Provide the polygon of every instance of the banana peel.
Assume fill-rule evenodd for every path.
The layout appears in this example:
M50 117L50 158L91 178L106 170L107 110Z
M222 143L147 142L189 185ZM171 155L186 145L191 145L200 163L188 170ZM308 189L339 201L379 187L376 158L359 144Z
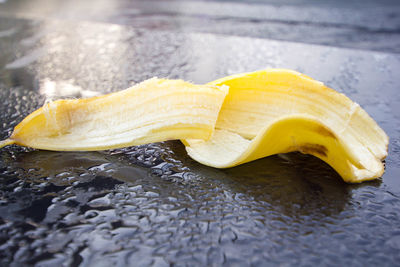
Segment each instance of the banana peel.
M65 99L47 103L42 107L32 113L16 126L9 139L4 140L0 147L11 144L15 144L39 149L59 151L92 151L126 147L174 139L186 138L209 139L212 135L220 108L228 90L227 86L195 85L179 80L157 79L153 78L125 90L101 96L84 99Z
M229 76L212 82L206 85L193 85L180 80L151 79L124 91L98 97L84 99L60 100L46 104L28 116L16 126L11 136L0 143L0 147L12 144L50 150L102 150L181 138L190 157L203 164L218 168L228 168L267 156L295 151L313 155L326 162L337 171L346 182L356 183L381 177L384 171L384 166L382 162L387 155L388 137L372 118L358 105L345 96L327 87L322 83L298 72L282 69L270 69L260 71Z
M219 168L228 168L254 160L276 154L297 151L318 157L333 167L346 182L357 183L382 177L384 170L384 165L382 161L387 155L388 137L372 118L357 104L344 95L305 75L294 71L282 69L270 69L260 71L229 76L210 83L212 85L229 85L229 93L223 103L216 125L216 131L210 140L184 140L188 154L197 161L203 164Z

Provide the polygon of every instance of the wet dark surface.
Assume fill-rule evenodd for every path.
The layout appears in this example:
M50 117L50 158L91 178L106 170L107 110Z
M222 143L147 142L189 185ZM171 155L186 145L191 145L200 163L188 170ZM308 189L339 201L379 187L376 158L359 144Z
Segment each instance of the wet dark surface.
M116 1L98 0L94 3L90 1L72 0L68 1L58 0L15 0L11 1L1 0L5 2L0 9L0 15L5 17L46 18L79 21L93 21L133 26L149 30L157 29L190 32L200 32L271 39L361 49L400 53L400 2L396 0L323 0L251 0L247 1L233 0L212 0L208 1L194 0L120 0Z
M357 102L383 127L390 137L389 156L386 161L386 171L382 179L358 185L345 184L331 168L316 158L296 153L271 157L230 169L222 170L205 167L189 159L181 143L173 141L104 152L73 153L40 151L12 146L0 150L0 265L75 266L146 265L229 266L293 265L394 266L400 262L400 97L400 58L399 54L372 51L394 51L360 46L358 50L303 44L297 38L295 43L235 36L199 33L189 26L181 31L145 26L95 19L96 13L86 21L77 16L71 19L32 13L32 9L25 9L18 15L10 6L21 2L0 4L0 139L6 138L17 123L47 99L88 96L123 89L134 83L154 76L184 79L202 83L230 74L272 67L284 67L301 71L344 93ZM393 23L382 19L382 27L398 27ZM191 1L191 5L203 5L209 2Z

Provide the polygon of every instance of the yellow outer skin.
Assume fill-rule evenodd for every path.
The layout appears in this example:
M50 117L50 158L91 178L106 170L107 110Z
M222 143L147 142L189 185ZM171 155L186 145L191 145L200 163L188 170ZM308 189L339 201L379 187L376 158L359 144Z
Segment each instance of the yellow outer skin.
M210 140L182 140L189 155L195 160L212 167L227 168L275 154L297 151L313 155L325 161L338 172L345 182L356 183L381 177L384 171L382 160L387 156L388 137L370 116L358 105L345 96L304 75L297 72L283 69L270 69L260 71L229 76L209 83L213 85L226 85L230 87L229 92L221 109L216 126L216 131Z

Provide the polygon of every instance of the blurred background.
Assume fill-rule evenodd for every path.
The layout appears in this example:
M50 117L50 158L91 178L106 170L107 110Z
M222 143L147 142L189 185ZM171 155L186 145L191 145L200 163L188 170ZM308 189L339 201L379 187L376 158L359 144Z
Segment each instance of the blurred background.
M396 0L327 0L323 1L315 0L251 0L245 1L229 0L138 0L134 1L124 0L112 1L108 0L90 1L34 0L30 1L14 0L1 0L0 16L15 16L25 18L57 19L104 22L134 26L147 29L170 30L193 32L203 32L252 37L345 47L396 53L400 53L400 2Z

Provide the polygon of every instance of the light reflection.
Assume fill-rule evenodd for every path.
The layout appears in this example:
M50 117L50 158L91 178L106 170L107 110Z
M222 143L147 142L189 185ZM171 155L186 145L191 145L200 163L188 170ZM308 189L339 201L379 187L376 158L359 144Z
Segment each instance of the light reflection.
M129 45L126 41L123 27L116 25L106 25L94 23L81 22L78 27L74 27L70 29L65 28L66 23L54 22L48 22L40 28L40 31L48 32L37 41L46 52L46 55L41 57L36 63L36 70L40 84L39 92L49 98L80 97L88 97L117 90L125 89L128 85L122 84L127 82L126 76L132 74L126 72L122 66L126 66L127 57L125 52L128 51ZM62 31L54 30L59 27L64 27Z
M73 84L73 80L61 81L53 81L49 79L45 79L41 82L39 92L44 95L45 95L47 100L51 100L61 98L84 98L91 97L101 94L98 92L89 90L85 90L78 86Z
M78 1L68 2L50 2L43 0L39 0L39 4L28 3L21 5L17 13L25 15L28 9L30 13L48 17L48 19L39 21L32 26L33 34L20 40L23 49L16 59L6 65L6 69L29 68L39 82L39 92L49 99L72 97L87 97L127 88L132 84L132 65L128 63L128 55L134 55L134 49L131 42L135 31L130 31L120 25L91 22L80 20L81 16L89 17L99 15L105 19L112 15L114 11L120 8L120 3L112 1L100 0L95 3Z

